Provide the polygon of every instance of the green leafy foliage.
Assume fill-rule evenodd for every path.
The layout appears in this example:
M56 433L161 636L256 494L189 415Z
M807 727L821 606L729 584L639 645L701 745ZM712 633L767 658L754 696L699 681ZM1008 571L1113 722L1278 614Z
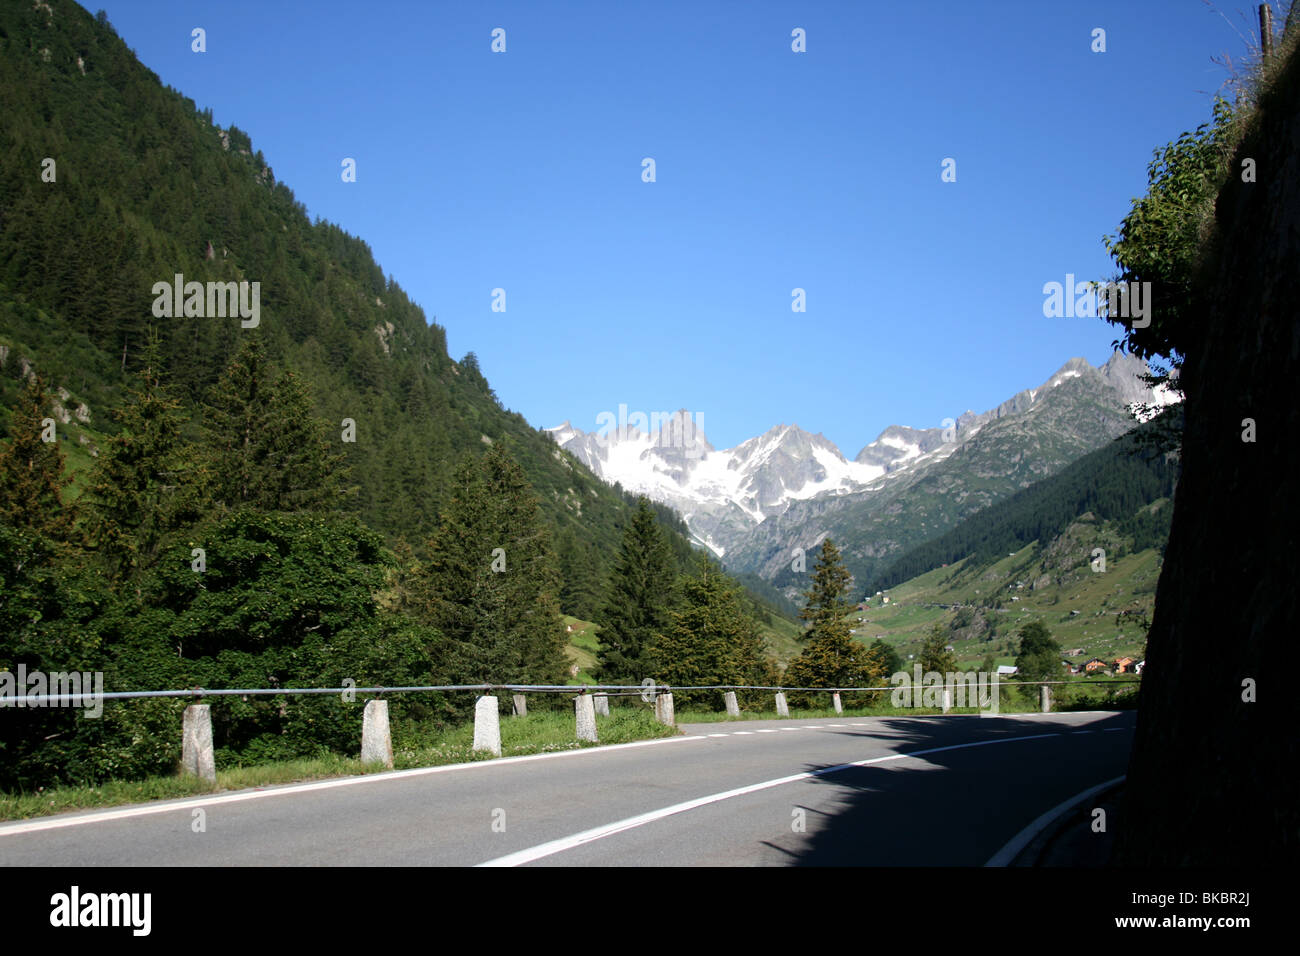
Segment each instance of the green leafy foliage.
M1116 344L1145 359L1180 356L1186 353L1189 330L1194 321L1195 283L1206 241L1214 222L1214 200L1226 176L1239 131L1233 108L1219 97L1213 107L1214 119L1158 150L1148 168L1148 193L1135 201L1115 236L1104 237L1105 246L1119 267L1118 282L1150 282L1152 311L1149 326L1139 328L1120 315L1105 315L1107 321L1125 328L1122 337Z
M1049 629L1040 621L1031 621L1019 630L1019 649L1016 661L1017 677L1023 680L1049 680L1059 678L1062 671L1060 646L1052 637Z
M205 497L221 510L251 507L272 511L327 510L343 503L338 471L342 456L332 452L324 435L325 425L314 418L309 390L301 378L289 371L276 371L270 364L259 338L249 337L211 392L205 423L208 458Z
M809 625L804 637L809 639L828 634L848 634L849 627L844 618L850 610L849 592L852 576L843 563L840 552L831 539L826 538L814 568L811 585L806 595L806 602L799 615Z

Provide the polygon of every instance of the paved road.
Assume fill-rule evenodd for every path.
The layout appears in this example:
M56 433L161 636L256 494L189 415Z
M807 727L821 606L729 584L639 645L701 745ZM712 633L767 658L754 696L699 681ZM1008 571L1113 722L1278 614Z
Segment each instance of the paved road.
M287 786L0 825L0 863L4 865L92 866L355 865L898 865L980 866L1039 814L1091 786L1125 772L1134 720L1133 713L1075 713L987 718L959 716L740 722L683 726L686 736L661 741Z

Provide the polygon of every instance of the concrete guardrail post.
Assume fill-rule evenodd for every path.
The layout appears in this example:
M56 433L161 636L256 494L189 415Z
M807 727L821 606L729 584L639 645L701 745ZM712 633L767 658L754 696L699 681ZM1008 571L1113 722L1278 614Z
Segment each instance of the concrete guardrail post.
M843 714L843 708L840 692L837 691L833 693L832 698L833 707L836 714Z
M475 707L474 731L472 749L476 751L489 751L498 757L501 753L501 741L498 704L498 699L494 696L484 696L478 697Z
M952 695L951 686L945 685L943 690L942 703L942 713L947 714L951 710L952 702Z
M789 717L789 712L786 697L783 691L775 693L775 700L776 712L778 717Z
M1041 713L1050 713L1052 705L1051 688L1047 685L1042 685L1040 689Z
M610 714L608 694L601 693L594 695L593 700L594 710L595 714L608 717Z
M655 717L658 722L670 727L675 726L675 717L673 696L670 692L658 693L655 699Z
M209 704L187 705L183 715L182 769L184 773L194 775L210 782L216 782L215 762L212 729Z
M514 715L522 717L527 715L527 706L525 694L513 694L513 703Z
M361 762L366 763L380 763L390 770L394 766L390 729L388 704L386 700L373 699L367 702L364 709L361 748Z
M725 708L728 715L734 717L738 717L740 713L736 693L733 691L727 691L724 695Z
M583 741L598 742L598 738L593 700L592 696L582 692L574 698L576 723L576 733L577 739Z

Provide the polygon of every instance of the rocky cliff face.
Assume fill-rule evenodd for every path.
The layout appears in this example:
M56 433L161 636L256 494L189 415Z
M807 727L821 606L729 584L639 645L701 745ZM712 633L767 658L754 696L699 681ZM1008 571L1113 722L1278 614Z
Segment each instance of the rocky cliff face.
M1244 183L1234 174L1217 198L1218 248L1202 287L1202 307L1191 325L1181 381L1186 397L1181 479L1149 639L1139 719L1115 861L1127 865L1294 864L1300 851L1300 690L1292 678L1298 612L1297 557L1300 552L1299 409L1295 397L1300 348L1300 58L1292 54L1272 91L1262 98L1256 126L1242 143L1229 169L1240 170L1245 157L1256 160L1257 182ZM1255 422L1255 441L1243 441L1247 418Z

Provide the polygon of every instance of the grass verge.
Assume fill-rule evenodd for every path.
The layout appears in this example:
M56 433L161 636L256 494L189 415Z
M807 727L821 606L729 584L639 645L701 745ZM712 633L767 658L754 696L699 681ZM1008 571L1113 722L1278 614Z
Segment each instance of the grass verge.
M28 793L0 793L0 820L16 820L80 810L93 809L378 772L384 768L364 765L359 759L330 754L324 756L219 770L214 786L192 777L162 776L135 781L107 781L95 785L43 788ZM600 746L575 740L574 718L565 712L536 712L523 717L501 718L502 756L517 756ZM473 725L463 725L430 737L395 728L394 770L492 760L492 755L472 750ZM609 717L597 716L597 730L602 745L675 736L676 731L657 723L647 709L615 708Z

